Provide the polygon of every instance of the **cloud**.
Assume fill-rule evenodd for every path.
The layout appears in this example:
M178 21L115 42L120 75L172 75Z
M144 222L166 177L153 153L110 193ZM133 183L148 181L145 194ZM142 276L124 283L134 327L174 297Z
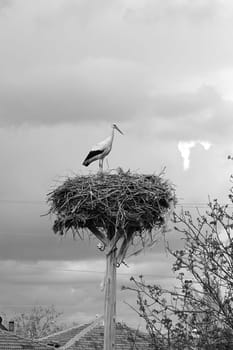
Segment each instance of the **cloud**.
M180 152L184 162L183 167L184 165L184 170L185 170L189 169L190 163L190 150L195 146L195 142L194 141L184 142L180 141L178 144L178 148Z
M21 262L13 260L1 261L0 266L0 275L1 283L0 287L1 301L1 309L3 313L6 309L8 315L13 315L18 312L24 312L30 309L34 305L55 305L59 311L64 311L63 319L67 321L74 320L78 322L86 321L94 318L96 314L103 314L104 308L104 294L100 289L100 283L104 277L105 267L105 259L95 260L83 259L78 262L66 260L62 261L48 261L46 260L35 263L28 262ZM128 323L137 326L139 321L135 318L135 314L130 308L126 306L125 301L131 305L136 305L135 297L134 293L127 291L122 291L120 286L130 284L129 280L132 274L136 277L140 274L144 274L147 281L153 283L156 277L156 282L166 287L175 279L171 272L171 262L165 254L142 254L140 258L130 259L128 268L124 266L120 267L117 271L117 313L118 319L123 320Z
M10 124L19 125L26 123L37 123L49 124L65 122L77 122L91 120L107 120L112 121L128 119L136 116L144 107L147 98L143 81L143 66L130 62L104 58L93 59L92 58L82 61L78 65L64 66L52 66L42 70L28 72L8 80L2 80L0 86L1 126Z
M214 131L215 120L219 124L219 114L225 114L225 118L221 119L229 124L228 110L233 108L233 103L223 99L221 95L212 86L202 86L193 92L161 94L151 94L149 86L148 71L144 65L131 62L104 58L88 58L77 65L48 67L41 70L30 71L12 79L2 79L0 86L0 103L1 109L0 126L30 124L34 125L43 124L53 125L59 123L80 123L99 120L112 122L139 119L148 119L154 116L169 120L167 131L170 137L170 129L174 129L174 126L182 123L182 127L176 130L175 134L182 134L185 129L193 134L185 137L196 137L199 132L204 134L209 131ZM167 121L161 121L161 125Z
M211 111L220 105L222 101L222 97L216 90L213 86L204 85L199 87L196 91L185 92L181 92L177 94L174 90L171 94L158 94L154 95L153 102L154 112L159 116L171 118L171 117L175 118L188 117L195 115L199 113Z
M153 119L152 115L154 115L154 127L150 126L151 132L153 131L159 138L179 141L180 140L207 140L212 144L218 144L231 143L233 128L232 120L233 108L233 101L217 91L214 87L208 86L202 86L194 91L186 93L172 93L160 95L154 95L151 104L152 107L147 117Z
M208 141L197 141L201 144L199 145L202 145L205 150L210 150L208 149L212 146L211 145Z
M199 144L206 150L207 150L210 148L211 144L207 141L179 141L178 145L178 149L180 152L183 159L183 164L184 170L188 170L190 166L190 159L191 149L195 147L198 143Z
M210 27L200 28L197 23L192 23L184 28L177 24L173 25L172 20L176 13L193 14L204 13L222 5L217 1L167 1L143 2L145 8L154 8L161 15L160 25L150 28L145 24L130 23L122 17L126 7L137 7L130 2L120 2L117 6L113 2L101 1L100 7L81 1L60 1L41 1L32 6L31 1L13 2L0 24L0 39L2 43L0 50L1 60L0 73L1 77L0 90L0 126L20 125L24 123L47 124L93 120L130 120L138 118L146 118L153 113L162 117L180 117L189 114L201 113L209 108L215 108L221 97L218 92L205 81L200 82L201 88L194 92L187 89L179 93L181 84L188 84L193 78L202 76L203 72L212 72L232 64L233 50L229 45L232 26L230 20L222 25L222 18L217 18L215 24L211 22ZM175 89L169 94L171 84ZM216 56L216 47L220 48ZM156 91L153 97L150 91Z
M169 0L165 1L161 0L147 0L139 3L136 2L136 5L130 3L127 8L126 13L126 18L132 20L139 20L144 21L148 23L152 23L160 21L165 19L173 21L181 20L198 21L209 20L213 18L213 16L217 14L217 12L221 6L221 1L217 0L198 0L194 2L190 0Z
M0 11L3 9L10 7L12 5L12 1L14 0L0 0Z

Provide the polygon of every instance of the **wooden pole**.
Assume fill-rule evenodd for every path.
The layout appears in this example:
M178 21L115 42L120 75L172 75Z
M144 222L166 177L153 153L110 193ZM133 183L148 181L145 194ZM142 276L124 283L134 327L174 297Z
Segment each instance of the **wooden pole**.
M104 318L104 350L115 350L115 338L116 316L116 263L117 265L116 256L116 249L113 249L110 253L106 255L106 265L105 288L105 295Z

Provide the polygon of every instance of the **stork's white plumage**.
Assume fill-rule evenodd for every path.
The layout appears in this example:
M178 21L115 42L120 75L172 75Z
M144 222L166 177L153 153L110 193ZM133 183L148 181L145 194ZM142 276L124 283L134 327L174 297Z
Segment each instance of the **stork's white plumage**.
M93 162L97 160L99 160L99 166L101 173L103 170L103 160L110 152L112 148L112 145L114 137L114 131L116 130L122 134L123 134L121 130L118 128L116 124L113 124L112 127L112 132L110 136L103 141L92 147L91 151L88 154L83 163L84 166L87 166Z

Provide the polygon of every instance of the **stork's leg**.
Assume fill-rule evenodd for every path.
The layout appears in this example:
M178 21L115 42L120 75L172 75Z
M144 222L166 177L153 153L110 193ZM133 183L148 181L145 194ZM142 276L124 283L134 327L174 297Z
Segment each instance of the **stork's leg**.
M103 170L103 159L99 159L99 170L102 174Z

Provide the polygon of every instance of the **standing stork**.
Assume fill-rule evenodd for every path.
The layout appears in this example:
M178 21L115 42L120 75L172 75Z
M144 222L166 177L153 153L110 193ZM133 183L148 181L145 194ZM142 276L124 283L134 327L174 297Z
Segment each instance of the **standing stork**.
M112 145L114 137L114 131L116 130L123 135L122 131L118 128L116 124L113 124L112 127L112 132L110 136L103 141L92 147L91 151L90 151L85 159L82 164L85 166L87 166L93 162L97 160L99 160L99 166L100 172L103 172L103 160L110 152L112 148Z

